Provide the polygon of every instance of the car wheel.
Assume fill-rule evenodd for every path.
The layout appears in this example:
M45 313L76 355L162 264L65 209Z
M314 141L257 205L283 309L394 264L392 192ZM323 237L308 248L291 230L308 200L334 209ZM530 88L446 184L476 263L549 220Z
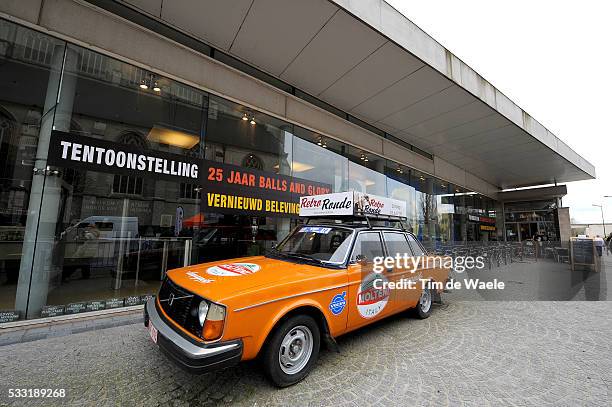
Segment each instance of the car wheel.
M429 287L425 287L422 292L416 307L415 306L414 312L415 316L421 319L427 319L431 314L433 299L433 293Z
M295 384L306 377L314 365L318 357L320 345L320 331L316 322L312 317L305 315L296 315L283 322L272 334L263 354L263 366L268 377L277 387L285 387Z

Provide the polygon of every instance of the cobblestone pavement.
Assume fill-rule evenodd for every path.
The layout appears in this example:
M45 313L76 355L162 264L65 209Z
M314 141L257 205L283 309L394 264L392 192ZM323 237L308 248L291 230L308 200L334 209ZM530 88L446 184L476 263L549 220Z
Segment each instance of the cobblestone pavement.
M149 340L142 324L127 325L0 347L0 405L58 405L60 400L8 400L8 388L65 388L68 396L62 401L67 405L143 405L147 406L228 405L261 406L268 405L347 405L360 406L372 404L430 406L460 405L491 406L573 406L584 405L607 406L612 405L612 302L463 302L450 300L447 304L436 307L428 320L415 320L403 314L339 338L340 353L324 350L314 371L302 382L292 387L278 390L267 383L256 363L250 362L214 374L191 376L172 365Z

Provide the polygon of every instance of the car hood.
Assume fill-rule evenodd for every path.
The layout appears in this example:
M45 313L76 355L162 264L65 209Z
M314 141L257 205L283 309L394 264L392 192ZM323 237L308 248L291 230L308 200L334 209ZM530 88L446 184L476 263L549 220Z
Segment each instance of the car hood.
M216 302L222 303L233 298L253 292L265 291L267 287L276 291L290 293L299 283L320 279L321 277L346 276L346 270L328 268L292 262L260 256L254 256L206 263L175 269L168 272L168 277L178 285L200 296Z

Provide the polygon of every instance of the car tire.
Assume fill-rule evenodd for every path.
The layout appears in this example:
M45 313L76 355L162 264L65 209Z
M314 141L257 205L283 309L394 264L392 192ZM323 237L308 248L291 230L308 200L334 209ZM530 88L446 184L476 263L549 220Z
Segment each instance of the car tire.
M278 387L286 387L294 384L304 379L317 361L320 347L320 330L314 319L307 315L296 315L281 323L273 332L264 350L262 359L264 371L272 383Z
M425 287L422 292L418 302L416 306L413 310L413 314L420 319L424 319L428 318L431 314L433 301L434 297L433 293L429 287Z

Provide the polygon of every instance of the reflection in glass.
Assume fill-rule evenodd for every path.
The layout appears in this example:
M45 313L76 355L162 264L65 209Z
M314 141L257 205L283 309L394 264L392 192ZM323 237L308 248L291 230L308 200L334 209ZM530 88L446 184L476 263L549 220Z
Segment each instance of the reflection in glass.
M65 46L64 42L0 19L0 112L0 310L18 310L22 319L26 316L28 293L47 285L44 279L30 280L38 225L40 202L47 156L44 147L51 130Z
M209 104L208 119L206 134L206 158L212 160L279 174L290 175L292 158L292 125L259 112L255 112L235 103L211 95Z
M32 313L40 313L44 306L138 296L155 292L166 270L184 265L189 256L185 241L193 235L193 227L188 224L177 230L176 217L188 219L200 213L199 195L192 186L148 177L104 173L73 168L59 168L57 173L48 174L43 195L42 211L49 215L40 220L35 261L42 266L33 270L32 278L42 283L30 293L29 308ZM142 151L150 150L199 158L204 154L200 138L202 126L206 121L207 95L193 88L77 46L67 45L60 98L54 123L55 129L86 137L104 140L115 144L135 146Z
M293 152L292 175L295 177L324 183L331 186L333 192L340 192L346 190L348 182L348 159L334 152L327 149L329 145L333 145L333 140L322 140L325 144L326 148L317 145L321 136L317 137L317 135L296 127L296 133L299 137L294 138L293 145ZM316 142L311 142L300 138L306 136Z

